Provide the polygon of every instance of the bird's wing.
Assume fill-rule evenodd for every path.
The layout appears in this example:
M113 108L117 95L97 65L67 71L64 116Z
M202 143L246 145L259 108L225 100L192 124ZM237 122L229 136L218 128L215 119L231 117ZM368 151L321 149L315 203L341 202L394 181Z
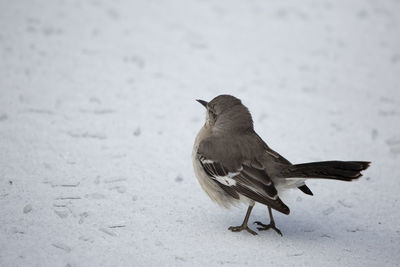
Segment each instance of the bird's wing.
M254 132L254 135L260 144L262 144L265 152L263 156L261 158L265 159L263 160L255 160L252 162L259 163L259 161L264 162L260 164L264 169L266 164L272 167L278 165L285 166L292 165L288 160L272 149L264 142L258 134ZM306 184L302 184L304 185L298 187L298 189L302 191L304 193L312 196L313 194Z
M291 164L287 159L282 156L277 152L270 148L255 131L254 133L254 137L257 141L259 144L263 146L265 152L266 152L265 156L269 158L269 161L285 165L291 165Z
M290 210L281 200L278 196L278 193L271 179L267 175L264 170L253 167L246 162L243 162L240 167L234 170L230 170L227 168L219 161L211 159L198 152L198 159L207 174L228 194L237 199L242 195L257 202L264 204L272 208L285 214L289 214Z

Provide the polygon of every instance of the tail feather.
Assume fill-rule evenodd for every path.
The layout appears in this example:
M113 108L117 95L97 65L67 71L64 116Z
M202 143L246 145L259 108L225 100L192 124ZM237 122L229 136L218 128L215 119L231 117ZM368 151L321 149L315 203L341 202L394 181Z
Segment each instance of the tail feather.
M324 161L322 162L316 162L300 164L292 165L281 172L282 178L321 178L338 180L347 181L351 181L358 178L362 176L361 171L365 170L370 166L370 162L358 161Z
M305 185L303 185L297 188L299 189L304 193L312 196L313 194L312 192L307 185L303 184Z

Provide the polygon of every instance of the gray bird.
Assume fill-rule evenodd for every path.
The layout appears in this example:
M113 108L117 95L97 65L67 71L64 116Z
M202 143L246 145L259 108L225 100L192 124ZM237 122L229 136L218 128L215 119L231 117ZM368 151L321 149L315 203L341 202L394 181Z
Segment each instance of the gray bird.
M251 211L256 202L267 205L271 223L266 224L256 221L258 231L272 229L282 236L281 231L276 227L271 208L288 215L290 210L279 197L278 192L292 188L297 188L306 194L314 195L304 182L308 178L320 178L347 181L351 181L362 176L361 172L369 167L370 162L358 161L328 161L299 164L293 164L269 147L254 130L252 117L249 111L238 98L230 95L219 95L209 102L198 100L207 110L205 123L196 137L193 149L192 157L195 174L202 188L213 201L226 208L243 202L249 206L242 225L227 228L234 232L245 230L254 235L257 233L248 227L248 222Z

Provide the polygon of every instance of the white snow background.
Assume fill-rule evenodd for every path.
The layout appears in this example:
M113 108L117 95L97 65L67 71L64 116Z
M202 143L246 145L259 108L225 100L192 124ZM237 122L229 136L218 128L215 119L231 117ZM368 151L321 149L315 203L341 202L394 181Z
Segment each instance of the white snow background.
M0 0L0 266L278 266L395 266L400 264L400 14L400 1L318 0L296 1L156 1ZM314 193L312 198L297 190L292 190L285 201L292 210L289 216L274 212L277 225L283 232L283 238L272 231L261 232L255 237L246 232L232 233L226 228L242 223L247 207L224 210L209 200L194 176L191 160L192 143L204 121L205 111L194 99L210 100L223 92L238 96L252 112L256 130L270 146L294 163L323 160L370 160L373 164L358 181L350 183L312 179L307 183ZM267 207L257 204L250 219L268 222Z

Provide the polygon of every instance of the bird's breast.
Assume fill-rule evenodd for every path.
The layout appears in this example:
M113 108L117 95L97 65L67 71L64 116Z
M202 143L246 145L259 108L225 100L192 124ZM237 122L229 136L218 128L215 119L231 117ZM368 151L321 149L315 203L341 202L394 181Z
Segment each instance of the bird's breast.
M202 166L197 153L199 145L202 140L207 137L204 127L203 127L198 134L195 141L192 152L192 161L195 175L200 184L202 188L212 200L218 204L223 207L228 208L233 205L236 206L240 202L236 199L235 199L229 195L219 186L218 186L217 182L212 179L204 170Z

